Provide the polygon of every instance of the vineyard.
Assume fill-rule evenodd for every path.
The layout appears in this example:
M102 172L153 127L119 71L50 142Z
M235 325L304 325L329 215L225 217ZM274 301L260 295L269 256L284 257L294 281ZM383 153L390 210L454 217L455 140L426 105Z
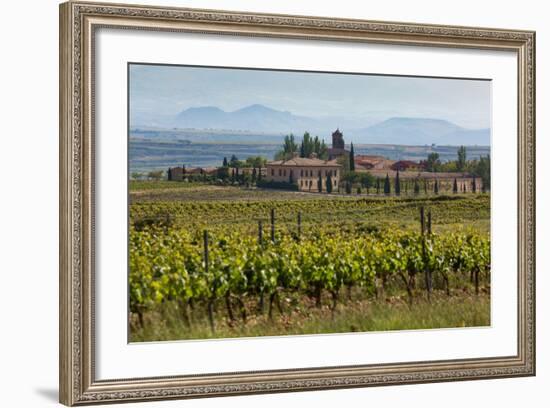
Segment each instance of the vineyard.
M262 335L251 329L259 325L274 327L269 334L351 331L369 329L360 322L378 308L381 316L389 312L386 303L405 314L415 310L433 314L427 304L441 313L451 313L469 306L470 321L440 321L426 324L426 317L414 324L406 321L391 328L447 327L460 324L473 325L488 324L490 276L489 197L486 193L474 195L400 198L344 198L320 199L296 196L284 199L163 201L133 200L130 209L129 243L131 338L137 341L173 338L191 338ZM339 326L338 321L346 312L359 322Z

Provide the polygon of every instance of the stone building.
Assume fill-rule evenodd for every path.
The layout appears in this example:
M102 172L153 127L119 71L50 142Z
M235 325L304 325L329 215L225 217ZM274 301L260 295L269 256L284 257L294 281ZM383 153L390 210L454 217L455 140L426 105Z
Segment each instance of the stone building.
M197 175L214 175L218 172L216 167L188 167L190 168L182 167L173 167L169 168L167 173L169 181L181 181L190 176Z
M349 151L345 149L345 142L343 137L343 133L338 129L332 133L332 147L328 149L328 156L329 160L334 160L341 156L345 155L349 155Z
M290 183L298 186L299 190L317 192L319 191L319 179L321 179L322 191L327 191L327 182L330 178L332 185L332 191L337 191L342 170L342 166L334 160L321 160L314 156L309 158L294 157L287 160L272 161L267 163L267 167L266 180L269 181Z
M401 160L392 164L390 168L393 170L406 171L424 171L426 166L425 165L425 164L421 162L417 162L409 160Z
M355 155L354 159L356 170L360 171L365 170L377 169L377 170L389 168L394 162L387 160L384 156L370 155Z

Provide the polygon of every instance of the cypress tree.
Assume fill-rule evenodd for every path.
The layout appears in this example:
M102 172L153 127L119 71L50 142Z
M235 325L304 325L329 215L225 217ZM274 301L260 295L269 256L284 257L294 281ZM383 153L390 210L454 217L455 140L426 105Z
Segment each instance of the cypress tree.
M395 181L395 193L398 197L399 196L401 191L401 187L399 175L399 170L397 170Z
M438 194L439 193L439 189L438 180L436 179L434 183L434 194Z
M321 194L322 190L322 180L321 173L319 170L319 176L317 184L318 184L318 190Z
M351 194L352 188L352 184L348 181L347 180L345 187L346 194Z
M350 171L355 171L354 154L354 150L353 143L351 143L350 151L349 156L350 167Z
M331 193L333 188L332 183L330 172L327 176L326 181L326 189L327 193Z
M419 187L418 179L415 179L414 184L414 194L417 195L420 193L420 185Z
M168 181L172 181L172 171L170 167L168 170Z
M453 193L456 193L454 194L458 193L458 187L457 180L455 177L453 184Z
M389 195L391 192L391 188L389 176L387 173L384 184L384 194Z
M228 162L227 157L224 157L222 166L224 167L228 167Z
M289 175L289 184L293 184L294 180L293 179L293 172L294 171L290 170Z
M475 193L476 193L477 188L476 183L475 176L472 180L472 192Z

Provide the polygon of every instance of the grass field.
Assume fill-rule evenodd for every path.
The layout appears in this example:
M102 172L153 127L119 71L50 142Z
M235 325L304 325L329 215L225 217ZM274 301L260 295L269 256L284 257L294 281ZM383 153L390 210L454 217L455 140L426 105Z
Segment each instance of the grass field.
M245 337L357 332L445 328L481 327L490 325L490 296L486 294L475 296L471 293L463 293L450 297L441 293L436 295L430 303L421 298L411 306L404 299L397 297L389 297L382 300L352 300L340 306L333 312L327 304L319 308L307 304L307 299L299 303L287 297L282 314L278 313L270 319L267 314L251 316L245 324L232 322L226 318L217 319L215 332L211 330L206 315L198 315L190 325L183 323L177 304L169 304L145 315L145 328L141 328L133 321L130 342Z

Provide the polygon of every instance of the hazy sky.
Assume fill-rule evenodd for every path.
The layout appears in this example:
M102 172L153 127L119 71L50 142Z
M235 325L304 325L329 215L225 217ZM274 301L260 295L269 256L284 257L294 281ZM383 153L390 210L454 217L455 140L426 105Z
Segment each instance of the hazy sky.
M445 119L465 128L490 128L491 114L491 81L450 79L314 73L172 66L140 65L132 64L130 68L130 105L133 113L164 116L174 115L189 107L214 106L227 111L232 111L254 104L261 104L277 110L289 111L296 115L315 117L345 117L359 120L376 119L381 120L393 117L415 117Z

